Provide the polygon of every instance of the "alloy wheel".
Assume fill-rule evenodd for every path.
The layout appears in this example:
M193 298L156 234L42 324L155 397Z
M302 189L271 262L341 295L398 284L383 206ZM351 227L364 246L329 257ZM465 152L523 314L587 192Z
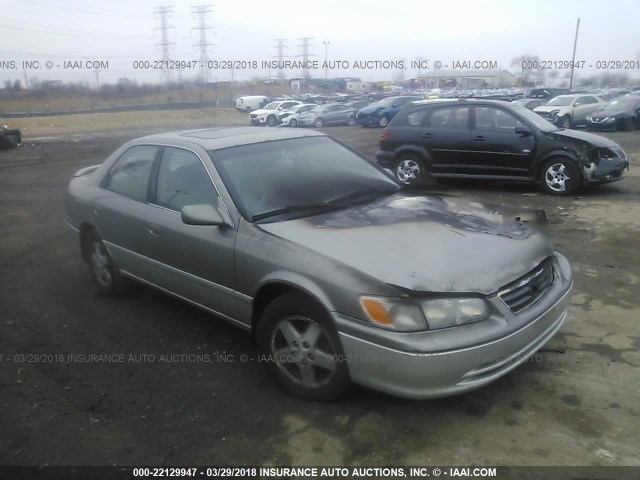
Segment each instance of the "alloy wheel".
M556 163L549 166L545 173L545 181L549 189L555 192L565 192L567 189L567 182L572 178L567 175L566 166L562 163Z

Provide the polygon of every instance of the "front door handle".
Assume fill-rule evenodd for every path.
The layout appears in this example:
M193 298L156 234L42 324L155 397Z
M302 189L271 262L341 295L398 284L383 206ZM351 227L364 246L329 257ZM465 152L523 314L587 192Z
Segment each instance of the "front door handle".
M432 138L432 134L428 132L424 134L423 133L423 138Z
M472 140L476 141L481 142L486 140L484 136L477 136Z
M152 236L155 237L160 237L161 235L161 229L156 225L149 225L147 229L147 233Z

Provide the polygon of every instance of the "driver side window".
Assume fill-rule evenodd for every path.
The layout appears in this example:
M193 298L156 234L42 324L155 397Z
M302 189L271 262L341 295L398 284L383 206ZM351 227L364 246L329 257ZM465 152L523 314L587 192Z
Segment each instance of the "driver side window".
M158 172L156 204L172 210L179 211L186 205L207 204L217 208L218 202L218 196L207 171L197 155L190 151L172 147L167 147L164 151Z

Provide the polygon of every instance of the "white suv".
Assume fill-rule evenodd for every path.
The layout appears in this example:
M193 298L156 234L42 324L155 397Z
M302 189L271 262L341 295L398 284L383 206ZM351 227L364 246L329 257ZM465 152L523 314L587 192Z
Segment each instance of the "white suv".
M553 123L562 128L570 128L575 125L580 124L586 124L586 117L590 114L606 105L608 103L598 95L580 94L573 94L569 95L561 95L557 96L544 105L535 108L533 111Z
M271 102L261 109L255 110L250 113L250 121L251 125L259 125L276 126L279 122L278 116L282 111L297 105L299 105L303 102L288 100L283 101L277 101Z

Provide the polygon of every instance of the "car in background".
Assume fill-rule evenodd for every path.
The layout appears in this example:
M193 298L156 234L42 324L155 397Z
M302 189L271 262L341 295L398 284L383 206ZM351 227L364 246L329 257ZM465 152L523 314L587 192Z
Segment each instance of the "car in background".
M627 95L618 97L600 109L587 116L587 128L591 130L620 130L631 131L640 127L640 95Z
M520 99L512 100L511 103L517 105L521 105L530 110L534 110L535 108L546 104L547 100L543 99L525 98Z
M408 106L399 113L381 135L380 148L376 158L379 165L392 170L398 180L408 184L422 178L497 180L537 183L549 194L570 195L582 186L599 184L621 180L629 166L629 160L621 147L611 140L594 134L559 128L522 106L506 102L477 99L422 101Z
M18 129L10 129L5 125L0 131L0 149L11 149L16 147L22 142L21 131Z
M587 116L597 110L603 107L607 102L597 95L581 94L573 95L560 95L552 99L542 106L537 107L533 110L536 114L562 128L570 128L577 125L587 123Z
M79 252L102 295L119 293L132 281L156 288L250 332L261 363L277 384L292 395L315 400L335 400L347 394L351 382L398 396L417 399L449 396L480 388L507 374L529 359L553 337L567 319L573 282L570 264L544 233L506 213L489 210L476 201L402 192L401 185L364 156L319 132L299 129L258 130L246 127L178 132L148 136L124 144L101 165L80 169L71 180L65 198L65 216L80 244ZM208 388L194 379L190 388ZM429 247L410 249L389 247L425 245Z
M278 117L279 126L283 126L298 127L298 116L301 114L311 110L318 107L316 104L301 103L303 104L294 106L288 109L281 111Z
M269 102L269 97L263 96L240 96L236 98L235 104L236 108L243 111L250 112L261 108Z
M391 96L360 109L357 114L356 121L359 125L370 127L385 127L404 106L413 101L423 100L421 96Z
M356 114L361 109L373 103L373 100L367 99L363 99L365 100L354 100L344 103L348 106L352 108L356 111Z
M250 124L253 125L277 126L279 122L278 117L282 111L301 104L301 101L288 100L283 101L272 101L262 108L251 112L250 115Z
M551 99L559 95L569 94L570 90L566 88L534 88L529 93L529 97L534 98L538 98Z
M599 96L603 99L608 102L618 97L631 93L631 90L627 89L607 89Z
M348 106L344 103L331 103L317 106L313 109L307 111L298 115L297 122L299 126L304 127L313 126L317 128L332 125L354 125L356 120L356 110Z

